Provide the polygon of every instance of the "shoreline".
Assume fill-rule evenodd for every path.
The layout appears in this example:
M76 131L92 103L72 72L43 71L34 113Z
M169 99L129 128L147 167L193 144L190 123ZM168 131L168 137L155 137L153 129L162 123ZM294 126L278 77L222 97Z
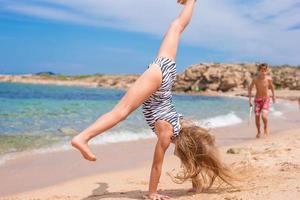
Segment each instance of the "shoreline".
M0 197L38 189L51 186L82 177L91 176L100 173L110 173L122 170L135 168L152 159L153 150L155 143L155 139L144 139L136 141L125 142L101 145L92 145L92 149L98 157L97 163L89 163L82 159L80 154L75 149L36 154L28 154L12 160L8 160L4 165L0 165L0 185L2 185L0 192ZM216 136L218 146L236 145L251 141L255 141L255 126L253 121L250 128L245 120L242 123L230 126L212 129L212 133ZM271 136L276 135L283 131L300 128L300 122L298 118L298 110L287 113L283 113L283 116L271 118ZM168 156L172 155L173 149L173 145L167 152ZM22 180L30 180L23 184ZM14 173L18 170L18 176ZM46 172L51 172L51 174L45 173Z
M244 98L248 99L248 91L244 89L237 89L237 90L225 92L210 91L202 92L186 92L188 93L182 92L174 92L174 94L196 95L205 96L211 96L230 97ZM298 90L290 90L285 89L281 90L275 90L275 94L277 99L291 101L289 102L294 102L299 100L300 98L300 91Z

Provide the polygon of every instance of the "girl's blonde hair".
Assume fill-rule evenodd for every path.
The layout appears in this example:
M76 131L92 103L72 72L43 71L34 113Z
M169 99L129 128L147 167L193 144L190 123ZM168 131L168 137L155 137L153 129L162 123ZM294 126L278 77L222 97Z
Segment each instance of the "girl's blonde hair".
M175 148L175 155L179 157L181 161L182 165L182 172L178 173L176 176L170 175L173 181L177 183L182 183L191 179L198 192L204 189L208 189L212 186L216 179L219 179L224 182L232 186L231 182L235 179L229 167L224 164L221 160L216 146L215 145L215 138L211 135L207 129L199 127L192 122L184 119L181 119L181 126L182 128L178 137L174 140Z

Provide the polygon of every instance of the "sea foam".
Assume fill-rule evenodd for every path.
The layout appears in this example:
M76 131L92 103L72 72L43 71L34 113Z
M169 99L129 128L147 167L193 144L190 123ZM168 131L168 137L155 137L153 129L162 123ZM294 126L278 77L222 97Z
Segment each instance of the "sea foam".
M205 119L196 121L196 124L200 126L203 126L207 128L215 128L228 126L238 124L242 122L243 120L239 117L233 112L232 112L225 115L221 115Z

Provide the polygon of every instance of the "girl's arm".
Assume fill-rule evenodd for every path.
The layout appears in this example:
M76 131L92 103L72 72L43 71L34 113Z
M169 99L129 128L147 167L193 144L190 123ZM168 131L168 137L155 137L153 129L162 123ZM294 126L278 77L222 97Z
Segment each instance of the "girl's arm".
M170 137L162 137L164 138L159 138L156 145L154 155L151 172L150 178L149 189L149 197L151 198L152 196L157 195L157 188L161 174L162 167L165 153L167 149L171 142L171 141ZM167 197L162 197L162 199L167 199Z

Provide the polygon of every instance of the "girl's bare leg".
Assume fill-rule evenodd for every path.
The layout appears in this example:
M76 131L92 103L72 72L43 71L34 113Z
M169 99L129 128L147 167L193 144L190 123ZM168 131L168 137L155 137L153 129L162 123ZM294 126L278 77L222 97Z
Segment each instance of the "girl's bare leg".
M166 34L163 40L158 53L158 57L165 57L170 58L174 60L176 59L176 55L178 46L180 39L180 37L182 33L189 23L192 17L194 7L196 0L187 0L186 5L185 3L184 8L178 17L173 21Z
M127 118L128 115L136 109L154 92L160 87L162 80L162 74L160 68L156 65L152 65L142 74L134 84L126 93L114 108L109 112L101 116L91 125L79 134L72 139L71 144L81 152L84 158L91 161L95 161L96 157L91 151L88 146L88 142L90 139L111 128L117 124L121 121Z

